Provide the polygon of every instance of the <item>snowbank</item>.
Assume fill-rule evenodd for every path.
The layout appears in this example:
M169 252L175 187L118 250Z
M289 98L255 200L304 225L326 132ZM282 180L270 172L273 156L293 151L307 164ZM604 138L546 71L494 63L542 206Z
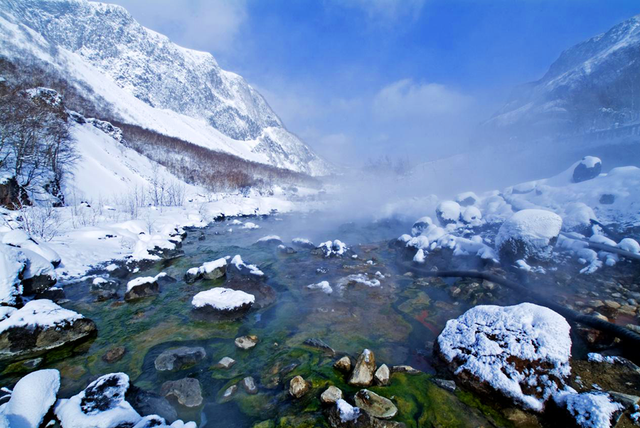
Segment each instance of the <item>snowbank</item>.
M10 400L5 405L0 407L0 414L7 418L9 427L14 428L36 428L40 426L44 418L56 401L57 394L60 387L60 374L58 370L48 369L33 372L20 379L13 389Z
M22 293L21 276L26 267L27 260L24 254L18 249L2 244L0 247L0 304L14 305L17 301L17 299Z

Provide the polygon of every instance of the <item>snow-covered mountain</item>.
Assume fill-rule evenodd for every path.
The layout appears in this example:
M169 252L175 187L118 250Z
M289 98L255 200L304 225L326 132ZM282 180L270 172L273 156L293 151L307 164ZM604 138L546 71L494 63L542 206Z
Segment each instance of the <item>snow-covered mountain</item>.
M29 60L46 63L98 105L102 118L134 124L214 150L227 152L247 159L314 175L330 173L330 167L293 134L289 132L261 95L239 75L221 69L211 54L183 48L171 42L168 38L142 26L122 7L83 0L0 0L0 56L10 59Z
M519 87L505 106L484 124L487 130L503 132L511 137L527 138L581 135L640 124L640 14L617 25L608 31L570 48L563 52L540 80Z

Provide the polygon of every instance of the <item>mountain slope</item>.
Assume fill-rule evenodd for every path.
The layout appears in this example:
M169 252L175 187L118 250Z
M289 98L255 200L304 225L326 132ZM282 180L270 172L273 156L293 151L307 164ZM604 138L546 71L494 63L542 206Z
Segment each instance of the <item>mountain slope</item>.
M91 89L94 101L106 101L110 110L104 117L138 125L215 150L224 151L251 160L315 175L327 174L331 169L294 135L290 133L260 95L238 75L221 69L212 55L180 47L172 43L169 39L142 26L122 7L83 0L0 0L0 55L10 58L23 58L25 53L53 66L76 85L83 85Z
M531 138L590 133L612 128L636 124L640 117L640 14L617 25L607 32L572 47L563 52L541 79L518 88L506 105L484 124L485 129L503 132L511 136Z

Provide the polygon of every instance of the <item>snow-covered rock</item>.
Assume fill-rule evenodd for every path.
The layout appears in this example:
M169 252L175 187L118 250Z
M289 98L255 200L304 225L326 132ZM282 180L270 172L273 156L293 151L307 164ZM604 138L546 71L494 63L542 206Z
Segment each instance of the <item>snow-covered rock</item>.
M22 295L23 289L22 287L21 278L26 268L27 260L26 256L18 249L2 244L0 247L0 304L9 305L15 305L18 298Z
M327 281L321 281L318 283L307 285L306 289L307 288L313 290L319 290L325 293L326 294L330 294L334 291L333 290L329 282Z
M613 417L616 413L624 409L623 405L612 401L609 395L601 392L587 393L563 392L554 397L555 401L560 405L564 407L575 420L577 426L584 428L610 428Z
M21 356L33 356L88 337L96 332L96 327L94 322L73 311L62 308L49 300L42 299L30 301L20 309L11 312L10 316L0 322L0 359L14 358Z
M525 260L531 258L542 260L549 258L562 226L562 218L556 214L550 211L535 209L526 209L516 213L502 224L496 237L496 247L502 260L511 263L521 259Z
M316 247L313 243L313 242L308 239L304 238L295 238L291 240L293 245L303 248L311 249L315 249Z
M23 231L19 229L15 229L6 233L2 238L2 243L16 247L32 251L38 254L50 262L56 268L61 262L61 257L49 246L43 243L39 243L32 239Z
M458 379L477 391L491 394L496 392L528 409L542 411L548 399L563 388L570 373L569 361L571 354L570 326L563 317L549 309L528 303L508 307L490 306L475 306L456 319L448 321L437 341L438 353Z
M353 274L339 279L336 284L339 290L342 291L349 285L356 285L360 284L369 287L377 287L381 286L381 282L375 278L370 278L368 274L364 273L358 274Z
M455 201L462 207L466 207L474 205L478 203L480 199L478 197L474 192L464 192L459 194L455 197Z
M482 215L481 210L474 206L467 206L462 210L461 219L464 223L474 226L478 226L482 224Z
M231 260L231 264L241 273L246 273L250 275L254 275L260 277L264 276L264 274L256 265L252 264L246 264L242 259L240 255L235 255Z
M412 225L411 235L415 237L418 236L423 233L423 231L433 224L433 222L431 218L427 216L424 216L414 222L413 227Z
M255 296L245 292L221 287L217 287L212 289L198 293L192 298L192 306L197 309L210 309L217 312L223 313L227 313L243 311L249 310L255 301Z
M115 373L102 376L88 385L86 389L71 398L59 400L54 411L63 428L84 428L88 427L101 428L109 428L126 425L133 426L139 422L141 417L125 399L125 394L129 387L129 377L123 373Z
M216 260L205 263L199 267L190 268L185 275L185 282L190 283L202 278L213 280L220 278L226 275L227 262L226 258L221 258Z
M345 243L337 239L333 241L327 241L320 244L316 249L320 251L326 258L335 256L339 257L345 255L349 249Z
M590 156L585 156L578 164L575 168L573 172L572 178L573 182L578 183L596 178L601 172L602 168L602 163L600 159L596 157Z
M0 414L6 418L10 428L36 428L40 427L43 420L57 399L57 394L60 387L60 374L58 370L48 369L33 372L25 376L16 384L11 393L11 397L7 403L0 407Z
M168 275L163 272L153 277L139 277L132 280L127 283L127 287L125 295L125 300L130 301L145 297L153 296L159 294L159 287L158 280Z
M55 285L57 281L57 275L54 266L46 259L39 254L23 247L21 252L27 257L27 266L23 274L23 279L22 283L23 287L23 294L27 295L31 295L39 293Z
M640 244L635 240L631 238L624 238L618 243L618 247L623 250L636 254L640 254Z
M437 206L436 211L436 215L441 225L445 226L449 224L453 224L457 223L460 219L461 211L461 205L454 201L443 201Z
M268 235L258 239L255 244L262 245L278 245L282 244L282 240L279 236L275 235Z

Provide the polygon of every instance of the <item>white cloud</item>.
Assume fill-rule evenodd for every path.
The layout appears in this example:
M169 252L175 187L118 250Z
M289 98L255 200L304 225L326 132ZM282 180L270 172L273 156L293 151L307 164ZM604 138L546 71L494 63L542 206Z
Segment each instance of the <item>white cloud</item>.
M164 34L170 34L173 41L184 46L196 49L218 52L229 51L232 47L238 33L247 16L247 6L245 0L187 0L183 1L167 0L110 0L116 3L122 5L143 25Z
M406 19L415 20L420 15L426 0L341 0L337 2L344 6L361 8L369 19L374 23L382 25L387 25L396 23L396 21Z
M401 119L405 120L426 119L438 119L449 116L456 116L470 108L473 103L473 98L440 84L434 83L416 83L410 79L404 79L393 83L381 89L376 95L373 101L373 112L379 118L385 120L394 120Z

